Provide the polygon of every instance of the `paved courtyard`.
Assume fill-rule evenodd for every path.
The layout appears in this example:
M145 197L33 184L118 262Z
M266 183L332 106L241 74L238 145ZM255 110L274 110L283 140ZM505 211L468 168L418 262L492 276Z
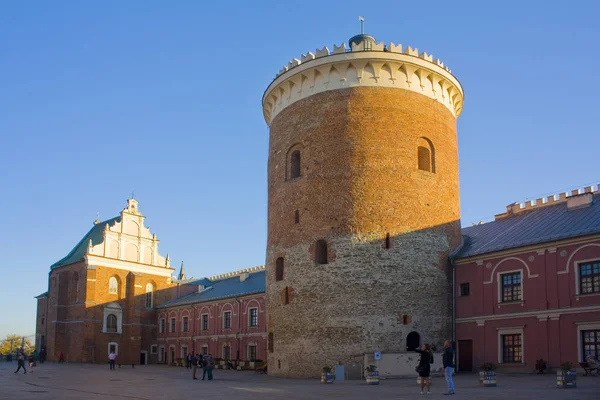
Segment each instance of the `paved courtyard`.
M244 372L215 370L215 381L192 381L190 371L180 367L154 366L138 366L134 369L124 367L110 372L108 365L46 364L38 366L33 374L14 374L16 363L1 362L0 367L0 399L79 399L136 399L140 400L205 398L218 399L373 399L421 398L415 379L393 379L382 381L380 386L370 386L358 381L337 382L332 385L324 385L315 380L286 379L257 375L252 372ZM555 377L551 375L541 376L498 375L499 386L495 388L483 388L478 385L477 375L465 374L456 376L456 398L469 399L545 399L600 399L600 377L578 377L578 388L563 390L555 388ZM441 378L434 378L433 394L426 398L447 398L442 395L446 383Z

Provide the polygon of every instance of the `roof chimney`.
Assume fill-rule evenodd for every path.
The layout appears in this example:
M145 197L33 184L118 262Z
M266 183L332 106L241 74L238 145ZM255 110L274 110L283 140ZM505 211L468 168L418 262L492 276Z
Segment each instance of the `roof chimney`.
M593 198L593 194L588 192L589 193L577 194L573 193L573 196L568 197L567 202L567 209L570 211L588 207L592 204Z
M245 272L241 274L240 273L239 279L240 277L240 282L244 282L245 280L249 278L249 273Z

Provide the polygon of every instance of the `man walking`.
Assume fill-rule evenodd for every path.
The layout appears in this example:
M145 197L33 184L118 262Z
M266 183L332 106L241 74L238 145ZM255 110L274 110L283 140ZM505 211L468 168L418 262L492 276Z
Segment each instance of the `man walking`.
M192 358L193 358L191 353L188 353L186 357L186 369L188 369L192 367Z
M449 340L444 341L443 365L444 371L448 387L448 392L444 395L455 395L454 386L452 375L454 370L454 351Z
M110 370L114 370L115 368L115 363L116 355L114 351L111 351L108 357L109 358L109 362Z
M24 354L22 350L19 350L17 355L18 367L16 371L14 372L15 374L18 373L21 368L23 369L25 375L27 371L26 370L24 362Z
M196 373L198 365L199 360L198 355L192 357L192 368L193 380L197 380Z

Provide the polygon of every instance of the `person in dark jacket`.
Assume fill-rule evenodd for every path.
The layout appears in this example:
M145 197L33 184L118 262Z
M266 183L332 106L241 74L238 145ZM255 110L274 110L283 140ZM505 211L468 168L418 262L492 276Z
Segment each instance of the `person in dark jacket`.
M454 369L454 351L449 340L444 341L443 366L443 370L445 374L446 382L447 380L448 390L447 395L455 395L454 389L454 385L453 381L452 376Z
M199 361L199 356L197 353L195 357L194 355L192 358L191 364L192 362L192 372L193 380L197 380L196 373Z
M420 353L420 358L419 363L416 369L421 379L420 388L421 386L421 394L424 394L424 390L425 384L427 387L427 393L430 394L430 364L433 363L433 355L430 348L429 344L424 344L422 349L415 349L416 352Z

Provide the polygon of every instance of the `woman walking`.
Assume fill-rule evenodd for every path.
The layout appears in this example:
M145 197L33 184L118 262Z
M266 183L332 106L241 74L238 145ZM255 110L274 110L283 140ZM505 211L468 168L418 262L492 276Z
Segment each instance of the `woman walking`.
M430 364L433 363L433 355L430 348L429 344L424 344L422 349L415 349L416 352L420 353L420 358L418 366L414 369L418 372L420 378L420 382L421 394L424 394L424 386L427 385L427 394L430 394Z

